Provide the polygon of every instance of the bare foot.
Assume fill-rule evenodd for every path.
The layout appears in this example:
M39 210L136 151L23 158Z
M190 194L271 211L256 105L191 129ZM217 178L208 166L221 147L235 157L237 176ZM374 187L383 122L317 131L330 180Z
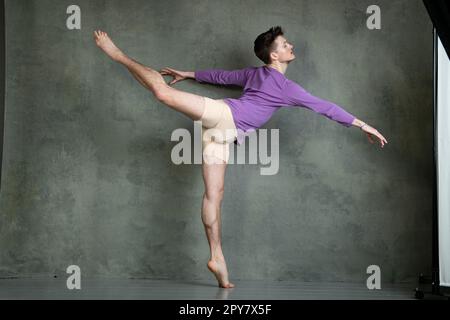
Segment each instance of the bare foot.
M226 288L233 288L234 284L230 283L228 280L228 274L226 265L225 260L221 259L213 259L208 261L207 266L210 271L214 274L219 283L219 287Z
M105 32L98 30L99 31L94 31L94 39L96 42L97 46L101 48L106 54L114 60L117 61L122 55L123 57L123 52L118 48L117 47Z

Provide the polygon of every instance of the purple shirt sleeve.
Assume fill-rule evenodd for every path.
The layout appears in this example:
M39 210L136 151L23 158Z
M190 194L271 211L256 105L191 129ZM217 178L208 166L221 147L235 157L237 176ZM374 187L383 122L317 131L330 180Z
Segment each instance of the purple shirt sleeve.
M234 70L230 71L218 69L213 69L197 71L194 73L196 81L201 82L224 85L235 85L239 86L244 87L247 81L249 68L243 68L245 69Z
M356 117L346 111L342 108L335 104L326 100L321 99L312 95L299 85L292 81L286 83L285 91L284 92L287 104L290 106L298 106L307 108L315 112L325 116L330 119L335 121L347 127L352 126L352 122Z

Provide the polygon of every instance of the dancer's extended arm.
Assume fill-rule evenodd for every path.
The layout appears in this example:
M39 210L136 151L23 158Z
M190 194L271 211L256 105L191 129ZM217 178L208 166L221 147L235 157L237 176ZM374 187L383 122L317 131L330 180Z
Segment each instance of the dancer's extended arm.
M172 84L190 78L200 82L223 85L235 85L239 86L244 87L247 81L249 68L240 69L236 70L227 70L215 69L201 70L193 72L187 71L180 71L170 68L164 68L159 72L163 75L169 75L175 78L169 83Z
M196 81L222 85L234 85L242 87L245 87L251 67L249 68L240 69L236 70L232 70L212 69L196 71L194 73L194 77Z
M299 85L292 81L288 81L286 85L284 93L286 100L287 105L291 106L295 106L304 107L322 115L343 125L347 127L352 126L354 121L356 117L339 106L329 101L314 96Z
M286 104L290 106L298 106L307 108L347 127L353 126L357 126L366 133L370 142L373 143L372 135L376 136L380 141L381 146L384 147L384 144L388 142L376 129L356 118L356 117L339 106L329 101L314 96L299 85L292 81L287 81L285 89Z

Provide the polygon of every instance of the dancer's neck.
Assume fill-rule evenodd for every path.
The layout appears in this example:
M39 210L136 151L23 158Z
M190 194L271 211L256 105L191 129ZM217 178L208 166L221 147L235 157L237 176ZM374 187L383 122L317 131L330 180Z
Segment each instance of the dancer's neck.
M277 61L273 62L269 64L266 64L266 66L277 70L278 71L283 74L285 74L287 69L288 65L287 63L281 63Z

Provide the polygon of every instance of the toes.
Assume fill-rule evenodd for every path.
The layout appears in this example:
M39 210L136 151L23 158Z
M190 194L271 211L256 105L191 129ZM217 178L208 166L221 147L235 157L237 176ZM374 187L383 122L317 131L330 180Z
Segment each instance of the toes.
M219 286L223 288L233 288L234 286L234 284L233 284L229 282L230 283L224 284L223 285L219 283Z
M99 30L95 30L97 31L94 31L95 40L96 38L97 40L103 37L104 35L105 34L101 31Z
M99 31L99 36L103 38L108 38L109 40L109 37L107 33L102 31Z
M107 33L100 30L94 32L96 36L97 39L108 38L109 38Z

